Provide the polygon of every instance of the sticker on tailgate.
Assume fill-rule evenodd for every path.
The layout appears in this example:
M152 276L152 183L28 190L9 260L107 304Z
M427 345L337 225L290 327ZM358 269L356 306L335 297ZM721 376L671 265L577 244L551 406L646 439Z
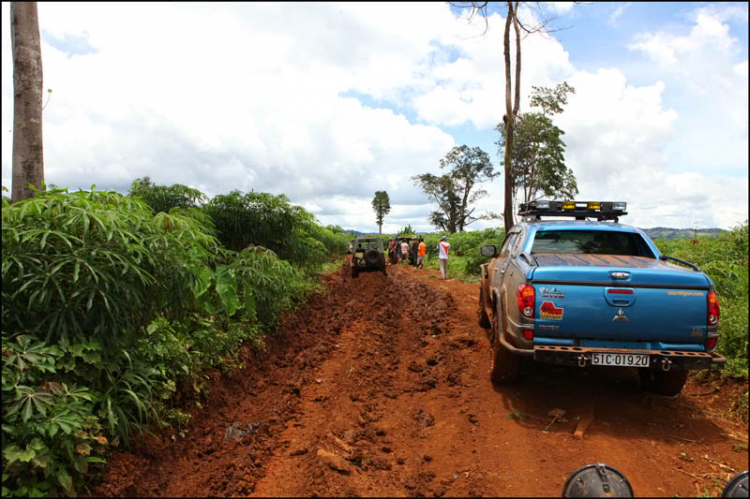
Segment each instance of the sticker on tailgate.
M543 298L564 299L565 297L565 293L557 290L555 287L540 287L539 289L540 293Z
M549 301L544 301L540 307L540 318L548 320L562 320L564 311L564 308L559 308L555 306L553 302Z

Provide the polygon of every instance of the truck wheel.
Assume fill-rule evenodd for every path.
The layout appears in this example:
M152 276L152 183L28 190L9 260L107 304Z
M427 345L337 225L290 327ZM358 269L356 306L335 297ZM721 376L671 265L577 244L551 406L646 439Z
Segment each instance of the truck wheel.
M520 377L520 359L509 351L500 343L498 334L502 334L497 327L497 320L493 320L493 329L492 327L493 337L492 345L493 351L493 359L491 371L491 379L494 384L505 384L514 383L518 381Z
M485 294L484 287L480 282L480 294L479 301L478 318L478 322L481 327L485 329L490 329L491 325L490 319L486 311L486 299Z
M666 372L653 369L639 368L639 372L643 386L647 390L660 395L671 396L679 394L682 390L687 380L689 371L685 370L671 370Z

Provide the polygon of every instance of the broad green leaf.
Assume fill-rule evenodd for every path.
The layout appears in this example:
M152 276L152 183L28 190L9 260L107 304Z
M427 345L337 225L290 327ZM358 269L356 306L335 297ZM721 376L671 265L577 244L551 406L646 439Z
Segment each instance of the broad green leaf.
M237 284L232 270L225 266L221 265L217 267L216 276L216 289L221 299L224 309L228 316L232 316L236 311L239 305L239 298L237 292Z
M192 286L193 288L194 295L197 299L199 297L209 289L211 282L212 272L207 266L203 266L199 271L193 273L194 279L195 279Z
M67 471L63 468L59 468L57 473L57 477L58 481L63 488L68 492L72 491L73 486L73 482L71 477Z

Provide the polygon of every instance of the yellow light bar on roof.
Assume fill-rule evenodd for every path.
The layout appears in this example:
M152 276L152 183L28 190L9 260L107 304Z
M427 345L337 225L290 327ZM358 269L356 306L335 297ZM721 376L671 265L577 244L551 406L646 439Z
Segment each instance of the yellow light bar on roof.
M577 207L576 206L575 202L571 201L565 201L562 206L564 210L573 210Z
M588 202L587 204L587 208L590 210L600 210L601 208L601 203L599 202Z

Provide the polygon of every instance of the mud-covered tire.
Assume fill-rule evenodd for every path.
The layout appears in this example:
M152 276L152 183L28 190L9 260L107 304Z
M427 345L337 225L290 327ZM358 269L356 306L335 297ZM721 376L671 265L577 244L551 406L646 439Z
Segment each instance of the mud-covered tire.
M481 327L485 329L491 329L491 321L486 311L487 306L484 287L480 282L480 292L478 314L478 322Z
M639 372L642 384L645 389L656 394L667 396L673 396L679 394L682 390L688 378L689 371L685 370L671 370L666 372L654 369L639 368Z
M498 335L503 333L498 330L498 316L493 318L492 331L492 339L491 343L493 352L491 370L490 376L493 383L498 384L510 384L518 382L520 377L521 363L521 359L509 351L500 343Z

